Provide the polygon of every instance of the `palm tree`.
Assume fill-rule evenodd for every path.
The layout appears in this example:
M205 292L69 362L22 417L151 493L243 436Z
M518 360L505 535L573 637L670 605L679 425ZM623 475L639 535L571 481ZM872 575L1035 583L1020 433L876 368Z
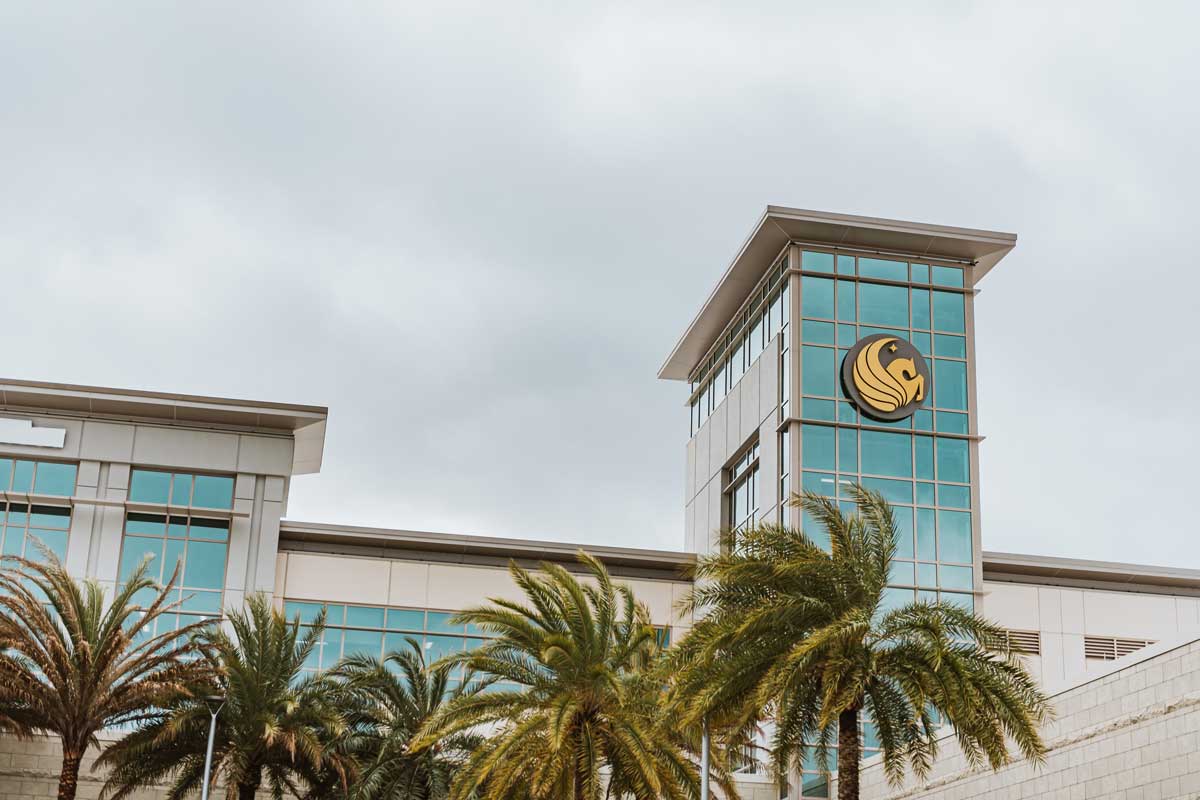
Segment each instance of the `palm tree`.
M70 800L76 796L80 764L88 747L97 745L97 733L104 728L138 723L154 708L204 676L208 666L189 637L203 622L154 634L156 622L179 607L169 600L178 570L164 588L147 578L145 562L116 590L112 602L106 602L104 589L95 581L76 582L53 553L44 549L42 562L11 556L4 558L0 570L0 715L9 731L21 737L46 732L60 737L63 755L57 798ZM143 607L137 600L144 594L153 598Z
M301 796L305 787L331 770L344 788L354 773L353 760L338 747L346 724L336 702L336 688L324 676L302 677L303 665L320 640L324 627L323 611L306 631L301 629L299 618L290 622L261 593L248 597L246 609L228 614L232 635L218 626L207 629L198 636L215 677L212 683L194 686L191 692L158 709L149 720L106 750L96 764L112 768L102 796L120 800L140 788L170 781L167 797L174 800L201 788L210 716L205 697L218 694L226 699L216 727L213 757L213 780L224 779L228 799L251 800L265 780L276 798L287 792Z
M487 731L486 741L474 751L452 784L451 800L465 800L475 792L483 800L597 800L606 794L640 799L697 797L698 771L688 747L694 740L674 730L660 703L664 685L652 670L659 651L646 608L637 602L627 585L615 585L601 562L582 552L579 557L593 580L587 585L559 565L542 564L540 576L512 564L509 569L528 604L493 598L490 605L461 612L455 620L473 625L495 637L474 651L445 659L500 681L487 691L462 696L435 712L415 746L426 747L447 736L466 731ZM717 775L726 789L732 789L723 770Z
M450 702L473 695L484 688L484 683L468 680L451 685L455 667L449 664L426 665L421 644L409 637L405 648L388 654L383 660L363 655L346 657L332 672L343 688L343 703L353 735L348 747L361 764L361 774L348 793L351 800L443 800L449 796L451 783L458 769L483 741L478 733L460 732L446 736L424 750L414 751L411 745L424 724ZM326 797L331 793L327 789L321 796Z
M945 603L912 603L889 609L884 598L895 547L896 524L890 507L880 494L853 485L849 490L859 513L846 517L833 500L811 493L793 498L829 533L829 553L800 531L770 524L726 535L722 553L701 560L696 571L697 582L686 607L701 616L690 635L673 652L675 706L686 721L717 714L736 726L770 720L775 727L770 746L774 770L784 775L810 745L815 747L821 769L828 769L826 754L836 735L839 799L856 800L859 794L860 722L869 717L878 733L887 779L898 785L908 766L919 778L927 775L937 751L937 712L949 722L968 761L998 767L1008 762L1007 736L1023 756L1038 762L1046 752L1037 727L1050 716L1047 700L1016 657L1002 646L1003 630L957 606Z

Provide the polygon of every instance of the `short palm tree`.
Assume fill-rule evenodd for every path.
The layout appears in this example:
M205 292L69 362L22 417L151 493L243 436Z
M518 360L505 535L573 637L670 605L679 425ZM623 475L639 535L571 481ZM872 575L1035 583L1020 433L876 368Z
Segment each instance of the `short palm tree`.
M145 563L116 589L112 602L106 602L104 589L94 581L77 582L49 550L42 552L44 562L5 556L0 569L0 715L10 732L24 737L38 732L58 735L63 751L58 798L68 800L76 796L80 764L88 747L97 745L97 733L105 728L139 723L155 705L165 702L206 674L207 663L196 658L200 651L188 638L198 624L153 635L157 620L178 608L170 599L177 572L163 588L147 577ZM137 599L145 594L150 600L144 607Z
M426 665L421 644L409 637L404 648L391 652L382 660L369 656L347 656L332 673L341 684L347 716L354 738L349 748L361 765L361 773L349 792L350 800L443 800L448 797L454 776L472 752L482 744L482 737L475 733L461 732L445 736L431 746L415 752L410 745L427 721L449 703L483 690L484 684L470 680L451 684L455 668L449 664Z
M895 550L896 523L890 505L878 494L854 485L848 489L857 506L857 515L843 515L835 501L809 492L794 499L828 532L829 553L800 531L768 524L726 536L722 553L700 560L688 607L700 617L689 637L672 652L677 674L673 702L685 720L698 720L713 714L736 726L769 720L775 725L770 747L775 770L784 775L809 746L818 746L818 762L826 769L825 750L837 738L839 799L857 800L861 750L859 723L868 717L877 732L889 781L899 783L908 767L919 777L926 776L937 751L937 712L949 722L968 761L998 767L1009 760L1006 736L1024 757L1040 761L1045 751L1037 727L1050 715L1046 699L1016 656L1004 650L1002 630L960 607L944 603L911 603L888 609L884 595Z
M215 678L211 683L196 685L189 694L159 708L149 720L106 750L96 764L111 768L103 796L120 800L142 787L170 782L166 797L175 800L201 788L210 717L206 696L218 695L224 698L216 729L213 759L213 780L224 779L228 799L252 800L264 781L277 799L287 792L301 796L307 786L328 772L336 773L343 788L353 776L354 761L334 744L341 741L346 722L336 702L336 687L322 676L303 676L303 665L319 642L324 628L324 612L304 631L298 619L289 622L262 593L250 596L245 610L228 614L232 634L216 626L198 634Z
M431 746L443 737L465 731L486 732L486 741L474 751L452 784L451 799L464 800L476 793L484 800L599 800L607 792L615 797L654 798L689 798L698 796L699 773L687 746L691 739L676 731L660 705L664 684L651 672L659 650L647 612L627 586L614 584L601 562L581 552L580 558L593 580L587 585L559 565L543 564L540 576L511 564L513 579L526 596L526 604L493 598L490 605L459 613L457 620L475 626L495 637L474 651L447 659L500 681L485 692L460 697L433 714L416 746Z

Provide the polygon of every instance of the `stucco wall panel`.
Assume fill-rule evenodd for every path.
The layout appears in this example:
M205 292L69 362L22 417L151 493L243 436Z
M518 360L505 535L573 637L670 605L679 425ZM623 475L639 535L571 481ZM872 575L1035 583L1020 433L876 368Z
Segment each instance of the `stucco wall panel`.
M285 594L286 598L318 600L333 602L384 605L388 603L390 576L390 564L384 560L297 553L289 554Z

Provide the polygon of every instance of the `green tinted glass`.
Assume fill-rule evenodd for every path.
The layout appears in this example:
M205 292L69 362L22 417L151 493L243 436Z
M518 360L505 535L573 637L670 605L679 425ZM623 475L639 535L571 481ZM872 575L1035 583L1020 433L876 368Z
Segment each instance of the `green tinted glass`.
M962 288L964 285L964 275L962 269L954 267L938 266L936 265L932 267L932 283L937 285Z
M76 466L72 464L65 464L45 462L38 462L34 490L35 494L41 494L63 496L70 496L74 494L76 478Z
M34 461L17 460L14 465L12 491L17 492L29 492L32 488L32 484L34 468Z
M937 330L955 333L965 333L964 295L952 292L932 291L933 327Z
M852 256L839 255L837 258L837 273L840 275L855 275L855 258Z
M912 306L911 311L911 326L916 329L929 330L931 326L930 305L930 290L918 289L910 289Z
M847 322L854 322L856 318L856 302L855 293L856 283L847 281L837 281L837 320Z
M934 334L934 350L936 355L941 356L957 358L966 358L966 350L965 337L956 335L946 334Z
M802 324L802 338L805 343L816 344L827 344L832 345L836 343L835 338L835 327L833 323L823 322L811 320L804 320Z
M805 345L802 349L802 379L803 393L807 395L817 395L831 397L835 396L837 383L836 378L836 352L833 348Z
M937 515L939 560L962 563L971 563L973 556L971 522L970 512L938 510Z
M867 430L861 430L861 461L863 473L901 477L911 477L913 466L912 437L906 434Z
M192 475L188 474L180 474L178 473L173 475L172 479L171 496L170 504L185 506L189 505L191 500L191 493Z
M882 478L863 477L861 482L864 487L878 492L889 502L894 503L913 504L913 486L911 482Z
M914 429L921 431L932 431L934 426L934 417L933 412L927 409L919 409L914 413L913 418Z
M802 315L806 317L814 317L828 319L834 319L834 280L828 279L804 276L802 280Z
M904 287L864 283L859 285L859 321L865 324L907 328L909 317L908 289Z
M943 433L968 434L969 430L969 418L967 414L940 410L936 412L937 426L938 431Z
M834 497L836 493L835 475L828 473L806 471L802 473L802 486L803 490L812 492L829 497Z
M965 362L934 359L934 389L936 405L940 408L967 410L967 374Z
M192 505L209 508L232 508L234 481L232 477L196 475Z
M915 575L913 562L907 561L893 561L890 566L888 582L892 584L906 585L910 586L915 585Z
M935 477L934 471L933 438L925 436L915 436L914 440L916 460L916 477L931 480Z
M917 566L917 581L919 586L937 588L937 568L935 564L927 563L919 563Z
M397 609L388 609L386 617L387 621L387 627L392 630L419 631L424 630L424 622L425 612L421 610Z
M890 280L904 282L908 281L908 271L906 262L874 258L859 257L859 277Z
M962 567L942 565L939 569L940 586L944 588L972 590L973 586L973 571L971 567Z
M892 508L896 521L896 528L895 535L897 547L896 558L914 558L914 532L913 509L901 506L897 506Z
M834 255L829 253L824 253L808 251L803 251L801 261L801 269L805 271L826 272L830 273L834 272Z
M835 428L829 426L803 425L801 441L802 445L802 467L808 469L828 470L832 472L835 468Z
M930 509L918 508L916 512L916 526L917 558L932 561L936 559L934 510Z
M959 439L952 439L939 437L936 442L938 479L942 481L965 483L970 482L969 448L967 440Z
M810 398L804 398L802 404L802 418L809 419L827 421L835 421L836 405L835 401Z
M938 504L944 507L963 509L970 509L970 488L965 486L938 484Z
M913 283L929 283L929 266L924 264L914 264L911 264L911 279Z
M935 505L935 484L917 481L916 486L916 505L931 506Z
M357 606L347 606L346 615L346 625L355 627L384 628L384 608Z
M131 478L129 497L130 501L167 504L171 477L169 473L140 470L133 470Z
M858 430L850 428L838 428L838 469L843 472L858 473Z
M226 561L226 544L192 540L188 545L184 575L183 586L187 587L219 589L223 586Z

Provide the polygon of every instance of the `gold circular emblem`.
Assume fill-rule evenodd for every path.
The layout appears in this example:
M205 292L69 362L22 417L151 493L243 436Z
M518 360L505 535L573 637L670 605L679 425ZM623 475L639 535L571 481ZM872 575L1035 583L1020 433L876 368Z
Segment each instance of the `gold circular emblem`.
M930 371L924 358L910 342L896 336L887 334L874 334L858 341L844 358L841 371L843 387L847 395L865 416L881 421L895 421L908 417L923 405L931 387Z

